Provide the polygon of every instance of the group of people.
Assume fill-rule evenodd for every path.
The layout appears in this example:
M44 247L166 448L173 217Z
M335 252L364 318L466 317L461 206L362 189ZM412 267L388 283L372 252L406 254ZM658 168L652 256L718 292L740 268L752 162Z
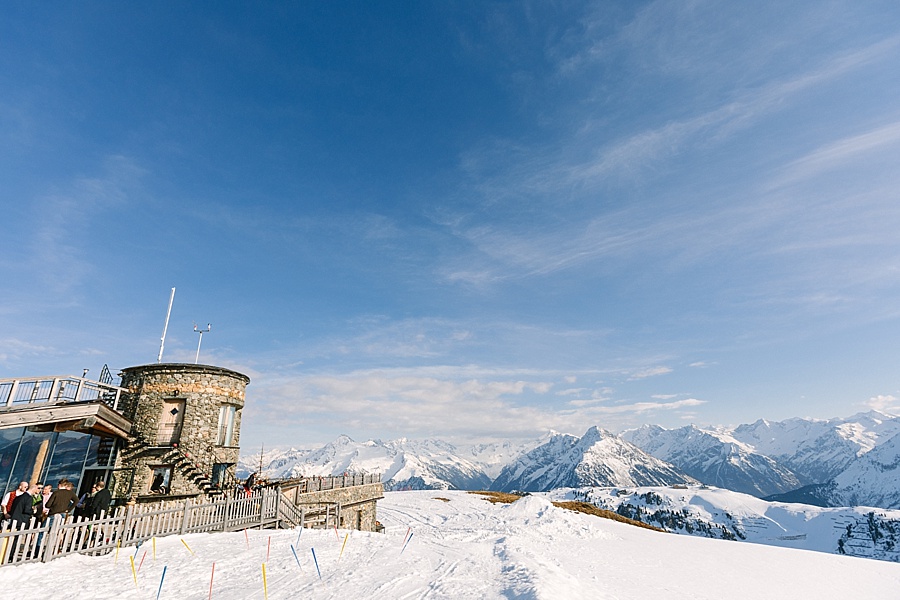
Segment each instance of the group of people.
M58 487L54 490L51 485L43 485L39 483L30 484L26 481L20 482L17 488L7 493L1 501L4 520L10 520L13 528L20 528L31 522L45 523L49 519L65 519L70 513L80 517L95 518L108 511L112 499L111 494L102 480L95 482L91 491L84 494L79 498L74 491L74 484L64 477L58 482Z

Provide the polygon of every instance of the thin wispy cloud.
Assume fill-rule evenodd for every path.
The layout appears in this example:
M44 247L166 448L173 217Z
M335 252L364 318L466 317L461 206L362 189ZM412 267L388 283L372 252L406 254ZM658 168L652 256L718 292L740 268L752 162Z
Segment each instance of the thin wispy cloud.
M320 423L329 428L343 422L349 428L361 427L365 420L372 419L382 423L384 428L412 436L428 436L439 430L449 437L483 437L545 431L549 429L579 431L589 422L611 426L625 423L637 416L658 411L675 411L700 405L704 401L688 399L671 402L642 402L613 404L608 397L569 401L567 410L561 411L534 400L550 393L557 383L522 379L448 378L450 368L442 371L443 377L428 377L424 373L406 374L398 370L353 372L340 375L317 375L270 382L263 380L255 384L264 388L264 406L255 406L251 412L254 418L277 414L281 426L288 422Z
M672 367L662 366L656 366L645 368L633 373L629 378L629 380L636 380L668 374L673 372Z
M37 277L50 293L58 297L73 293L74 288L90 276L97 274L95 266L82 250L81 237L92 231L102 231L106 217L105 212L120 208L128 199L128 193L146 172L130 159L122 156L110 156L105 161L100 176L80 177L64 185L57 184L57 190L37 198L33 203L31 235L25 262L28 266L29 275Z
M462 164L478 182L474 184L490 206L498 202L549 202L547 209L554 210L571 202L558 200L577 190L576 197L594 190L601 194L610 181L646 175L680 154L719 146L764 118L793 107L801 97L873 63L890 60L900 44L900 37L893 37L834 56L818 67L751 87L736 87L732 98L711 109L684 119L674 119L656 128L639 131L590 150L594 142L590 138L565 140L581 151L561 150L555 142L529 147L513 144L515 160L509 161L509 147L499 144L487 151L466 156ZM770 203L745 198L740 206L721 208L707 207L707 211L655 220L636 210L606 210L590 218L567 221L554 218L522 230L457 220L452 231L477 250L479 255L465 257L465 269L449 265L441 272L450 281L487 285L524 277L541 276L610 258L627 259L650 248L677 247L689 239L696 247L679 249L679 254L703 255L719 245L719 239L728 239L733 246L773 221ZM824 169L828 162L896 141L895 124L833 145L792 164L794 178L801 170ZM697 232L718 231L722 236L711 239ZM578 156L585 153L594 155L586 160Z
M0 340L0 363L18 362L24 359L33 359L50 354L59 354L58 350L54 348L46 346L33 344L20 339L5 337Z
M831 142L792 162L784 170L784 174L769 184L770 189L775 189L813 177L824 172L841 168L851 161L858 161L873 152L896 152L895 146L900 144L900 120L867 132Z
M871 409L890 414L900 414L900 399L890 394L878 395L871 398L864 405Z

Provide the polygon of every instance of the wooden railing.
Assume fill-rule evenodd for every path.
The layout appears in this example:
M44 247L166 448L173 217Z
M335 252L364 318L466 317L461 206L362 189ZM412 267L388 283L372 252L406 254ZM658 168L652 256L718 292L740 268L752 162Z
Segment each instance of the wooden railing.
M102 401L112 409L117 411L120 397L126 390L117 386L74 376L45 376L47 377L0 379L0 407L15 407L41 403L57 403Z
M93 519L60 520L51 518L43 525L31 523L13 530L7 521L0 529L0 565L42 562L75 553L93 555L108 553L118 546L134 545L155 537L203 532L234 531L253 528L280 527L330 527L339 524L339 505L323 503L309 509L297 507L276 488L261 491L249 496L231 494L222 499L211 501L203 498L121 507L112 514Z
M295 491L300 494L328 490L379 483L381 482L381 474L358 474L356 475L349 475L326 477L306 477L298 479L284 480L277 483L286 494Z

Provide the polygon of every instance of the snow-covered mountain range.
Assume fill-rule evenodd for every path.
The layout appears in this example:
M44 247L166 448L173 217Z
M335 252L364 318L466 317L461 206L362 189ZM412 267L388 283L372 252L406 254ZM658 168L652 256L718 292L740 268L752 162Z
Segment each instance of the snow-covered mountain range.
M546 443L523 455L503 469L490 488L496 491L545 491L563 487L630 485L635 486L667 485L688 483L694 481L671 465L644 452L634 445L607 431L592 427L580 438L558 433Z
M873 410L848 417L823 420L794 418L779 422L759 420L752 424L739 426L730 431L734 438L752 447L755 451L772 458L806 479L806 483L822 483L832 479L845 470L860 457L900 432L900 418Z
M760 497L775 496L782 500L807 502L823 506L858 505L900 509L900 417L872 411L845 418L823 420L793 418L781 422L761 421L732 428L686 426L675 430L649 425L617 435L593 426L581 437L551 432L539 439L516 443L459 446L438 440L355 441L344 435L319 449L271 450L263 455L243 455L237 471L240 477L259 470L269 478L336 475L343 473L382 473L386 489L476 489L545 491L561 487L667 485L699 482Z
M797 489L807 481L773 459L755 451L752 446L739 441L727 432L700 429L693 425L671 430L652 425L646 425L640 428L622 433L623 438L654 456L678 467L689 475L706 484L758 496L764 496Z
M272 450L262 456L243 456L238 466L238 475L244 475L257 471L270 478L290 478L304 476L327 476L345 473L381 473L386 489L392 490L409 489L486 489L493 482L481 465L462 457L459 448L439 440L416 441L401 439L384 442L380 440L356 442L344 434L332 442L316 450Z
M890 508L900 508L900 434L897 434L851 462L846 469L825 483L808 485L796 490L768 497L768 499L789 502L799 502L821 506L870 506Z

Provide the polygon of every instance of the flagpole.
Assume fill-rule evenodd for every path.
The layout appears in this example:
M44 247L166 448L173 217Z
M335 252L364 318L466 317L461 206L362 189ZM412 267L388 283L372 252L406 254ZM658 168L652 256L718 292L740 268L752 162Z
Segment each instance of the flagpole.
M174 286L171 290L170 300L168 306L167 315L165 321L164 327L161 338L161 343L157 361L157 363L160 363L162 359L164 349L164 345L172 307L176 289Z

